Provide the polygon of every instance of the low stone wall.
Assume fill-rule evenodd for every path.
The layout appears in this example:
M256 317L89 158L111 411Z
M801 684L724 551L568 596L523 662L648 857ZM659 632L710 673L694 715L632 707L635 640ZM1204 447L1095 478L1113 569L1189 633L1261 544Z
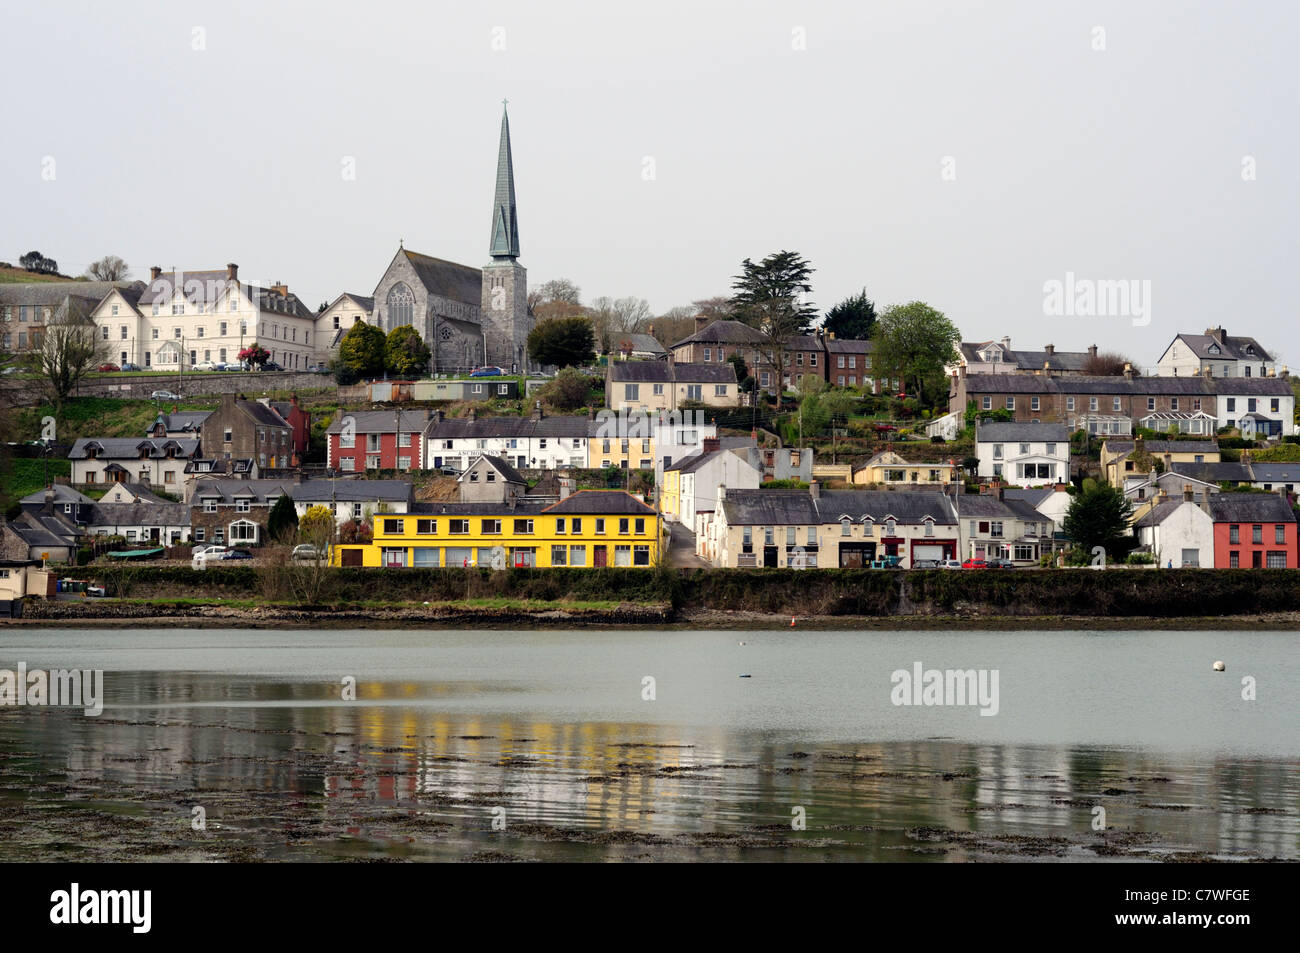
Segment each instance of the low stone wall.
M143 373L119 376L93 378L78 386L76 396L109 397L127 399L148 399L155 390L167 390L188 397L201 394L243 393L250 397L260 396L263 392L273 390L283 391L336 389L337 385L329 374L287 372L242 372L187 374L180 378L175 374ZM33 405L44 400L46 392L43 381L25 378L0 382L0 401L15 406Z

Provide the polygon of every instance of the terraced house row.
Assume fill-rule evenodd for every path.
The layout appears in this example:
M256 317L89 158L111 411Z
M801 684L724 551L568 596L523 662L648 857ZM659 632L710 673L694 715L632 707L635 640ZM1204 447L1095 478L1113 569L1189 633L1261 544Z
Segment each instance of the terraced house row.
M694 412L569 416L548 416L537 406L530 417L481 417L472 409L465 417L447 417L439 410L404 410L342 413L327 428L327 467L343 473L357 473L369 470L432 470L450 468L463 472L474 458L483 453L501 457L518 469L604 468L649 469L665 466L702 448L704 439L716 436L716 427Z

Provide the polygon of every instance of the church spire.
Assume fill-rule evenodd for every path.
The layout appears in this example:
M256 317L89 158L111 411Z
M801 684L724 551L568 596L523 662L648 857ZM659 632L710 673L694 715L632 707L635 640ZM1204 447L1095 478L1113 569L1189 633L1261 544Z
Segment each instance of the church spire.
M496 180L490 253L494 259L516 259L520 253L511 149L506 101L504 99Z

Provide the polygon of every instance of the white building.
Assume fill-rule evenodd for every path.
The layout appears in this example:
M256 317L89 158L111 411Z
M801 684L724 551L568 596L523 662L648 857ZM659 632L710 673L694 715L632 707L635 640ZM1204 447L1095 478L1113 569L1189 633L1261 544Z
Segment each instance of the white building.
M183 491L187 464L199 455L199 440L194 438L78 438L67 455L71 465L71 482L76 485L112 483L145 483L178 495Z
M282 283L266 288L248 284L238 278L238 265L231 263L223 270L164 272L158 267L151 268L150 280L145 287L116 288L107 293L91 313L113 362L172 372L207 363L236 363L241 350L256 342L270 353L270 360L289 370L307 370L316 364L315 349L316 317Z
M1069 432L1064 424L1021 422L994 422L977 420L975 440L976 457L979 461L978 475L983 478L998 478L1007 483L1030 486L1069 481Z
M315 362L323 367L338 356L338 350L344 335L357 323L373 324L374 298L349 293L339 295L324 311L317 313L315 317Z
M1241 428L1243 436L1262 437L1274 437L1294 433L1295 395L1285 368L1282 376L1250 379L1237 377L1215 380L1218 427Z
M1190 490L1180 498L1160 500L1136 522L1135 529L1139 543L1156 556L1159 567L1214 567L1214 519L1208 511L1208 503L1198 504L1192 500Z
M341 525L351 520L368 521L375 513L398 514L408 513L414 501L414 489L412 484L404 480L323 479L291 484L291 495L299 520L314 506L323 506L333 511L337 525Z
M1273 357L1253 338L1228 335L1223 327L1209 328L1203 334L1178 334L1162 354L1157 364L1157 376L1195 377L1209 370L1215 378L1256 378L1268 376L1274 369Z
M580 468L587 466L589 434L593 423L587 416L546 416L537 408L530 418L510 417L480 417L472 410L464 417L448 418L435 409L424 433L426 467L435 469L448 466L464 471L476 456L484 454L500 457L517 469L541 469Z
M705 439L703 451L680 459L665 469L666 487L662 500L664 518L678 521L694 532L698 532L697 517L700 513L716 513L719 497L718 486L734 490L759 488L762 478L762 471L747 459L743 452L719 449L719 441L715 438Z

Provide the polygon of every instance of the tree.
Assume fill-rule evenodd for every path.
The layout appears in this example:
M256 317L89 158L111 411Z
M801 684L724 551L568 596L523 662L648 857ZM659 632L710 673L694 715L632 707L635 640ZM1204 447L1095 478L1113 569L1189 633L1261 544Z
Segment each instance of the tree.
M47 258L38 251L30 251L19 258L19 264L27 271L44 274L58 274L58 266L55 260Z
M1063 531L1075 547L1089 554L1096 546L1101 546L1111 555L1122 555L1132 548L1133 540L1129 532L1129 520L1132 509L1131 503L1119 489L1103 482L1088 480L1082 492L1071 499L1062 527Z
M841 339L860 340L870 340L877 317L874 303L868 299L865 289L861 292L851 296L838 303L827 312L823 324L823 329Z
M253 342L238 352L237 359L242 362L245 362L259 369L270 359L270 353L256 342Z
M786 361L786 345L791 338L808 332L817 309L803 298L812 291L809 279L813 269L798 253L783 250L769 255L757 264L746 258L742 263L742 274L734 277L731 304L733 318L759 330L765 337L766 348L775 364L779 406Z
M753 391L756 385L754 379L750 374L745 361L741 353L734 351L726 360L733 365L738 383L738 388L741 393L749 393Z
M927 395L933 394L931 401L938 397L945 366L958 360L956 346L960 339L959 331L943 313L918 300L907 304L890 306L880 316L876 326L874 339L876 343L874 362L875 373L878 377L897 376L907 391L925 407Z
M1082 369L1083 374L1090 376L1119 376L1123 374L1126 366L1130 366L1137 373L1141 373L1138 365L1122 354L1115 352L1099 352L1095 354L1090 354L1084 361Z
M529 292L528 301L529 306L535 308L540 305L550 302L560 302L579 306L581 302L580 288L570 280L563 278L557 278L544 283L534 290Z
M616 346L620 338L640 331L653 316L649 305L644 299L633 297L618 298L600 297L593 301L589 312L597 345L601 352L607 353Z
M107 255L93 263L87 268L86 276L89 280L114 282L126 280L129 276L129 268L126 262L118 256L112 255Z
M339 351L339 359L356 379L377 377L384 372L386 364L386 352L387 338L381 329L369 323L360 321L353 324L341 341Z
M587 406L591 398L593 386L596 382L592 378L572 367L567 367L559 371L556 377L541 388L537 393L537 399L556 410L571 411Z
M273 506L268 516L267 531L271 539L280 542L288 542L298 530L299 522L295 507L291 496L287 494L282 494Z
M40 345L40 369L58 420L62 420L62 413L67 400L86 376L95 371L106 360L107 346L87 310L70 300L66 308L47 323Z
M300 543L313 545L320 552L324 551L332 540L336 526L335 519L329 507L318 504L309 508L297 523L297 537Z
M431 352L428 346L412 325L402 325L392 329L387 336L385 346L385 367L391 373L400 377L415 376L427 372Z
M572 367L588 365L595 360L594 335L591 321L584 317L560 317L539 321L528 335L527 352L537 364L561 367Z

